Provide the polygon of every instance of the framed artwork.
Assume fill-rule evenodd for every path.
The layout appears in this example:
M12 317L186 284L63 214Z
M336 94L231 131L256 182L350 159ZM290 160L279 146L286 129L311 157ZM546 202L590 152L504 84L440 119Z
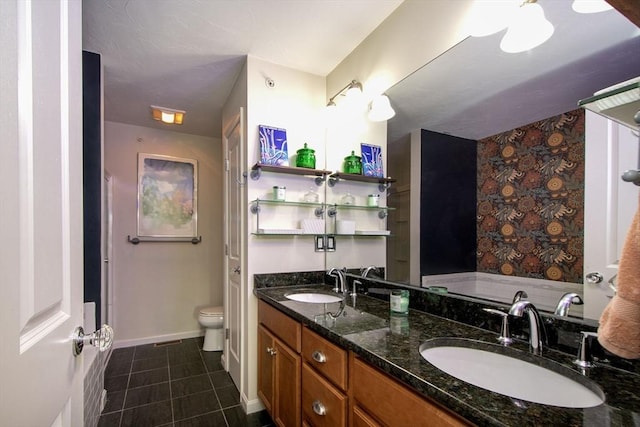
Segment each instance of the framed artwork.
M197 236L197 160L188 159L143 153L138 153L138 188L137 211L137 236L164 238L186 237L193 238Z
M363 175L374 177L384 177L383 164L382 150L381 146L373 145L362 143L361 146L361 157L363 169Z
M272 127L263 125L259 125L260 163L265 165L284 166L289 166L288 153L286 129Z

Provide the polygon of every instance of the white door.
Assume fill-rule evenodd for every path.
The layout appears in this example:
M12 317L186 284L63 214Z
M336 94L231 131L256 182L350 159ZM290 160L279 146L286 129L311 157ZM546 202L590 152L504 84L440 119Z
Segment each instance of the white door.
M25 0L1 0L0 8L0 127L2 131L0 179L2 183L0 210L0 229L2 238L0 304L0 367L0 424L8 426L77 426L83 423L83 357L73 357L71 337L75 327L82 324L83 279L82 166L82 114L81 1Z
M638 206L638 197L639 187L622 180L621 176L625 170L638 168L638 138L630 128L618 124L590 111L586 111L585 197L584 294L585 299L584 314L586 318L599 319L600 315L614 293L608 282L616 275L622 246L633 216ZM598 283L592 283L587 276L596 277L595 273L601 275L602 281Z
M242 348L241 341L243 328L242 323L243 315L242 292L244 280L243 262L244 245L243 241L244 229L243 211L245 213L243 191L246 180L242 173L244 162L242 135L243 122L241 109L238 115L224 134L224 144L226 169L225 178L225 248L226 257L225 282L225 320L228 331L227 351L225 351L227 362L227 369L237 387L241 390L241 356Z

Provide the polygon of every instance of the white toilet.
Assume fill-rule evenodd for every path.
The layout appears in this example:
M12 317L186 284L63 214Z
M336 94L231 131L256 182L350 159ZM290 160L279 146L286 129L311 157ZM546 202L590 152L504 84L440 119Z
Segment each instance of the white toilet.
M202 308L199 313L198 320L201 326L205 327L205 335L203 347L203 351L222 351L224 344L224 336L223 332L224 318L224 311L222 306Z

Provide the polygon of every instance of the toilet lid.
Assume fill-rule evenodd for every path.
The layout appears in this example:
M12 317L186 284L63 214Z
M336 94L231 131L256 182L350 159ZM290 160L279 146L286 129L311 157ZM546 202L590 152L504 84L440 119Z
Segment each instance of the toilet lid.
M215 306L213 307L207 307L200 310L200 314L208 316L221 316L224 314L224 310L223 306Z

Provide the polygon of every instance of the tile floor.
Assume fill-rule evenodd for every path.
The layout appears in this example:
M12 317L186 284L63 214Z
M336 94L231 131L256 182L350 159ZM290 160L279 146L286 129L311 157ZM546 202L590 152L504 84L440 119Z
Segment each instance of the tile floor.
M202 338L185 339L176 344L158 345L151 344L114 350L105 372L105 388L107 392L107 402L99 421L99 427L159 426L174 427L227 427L246 426L253 427L274 426L266 411L246 416L240 404L238 391L227 372L223 370L220 360L222 352L201 352Z

